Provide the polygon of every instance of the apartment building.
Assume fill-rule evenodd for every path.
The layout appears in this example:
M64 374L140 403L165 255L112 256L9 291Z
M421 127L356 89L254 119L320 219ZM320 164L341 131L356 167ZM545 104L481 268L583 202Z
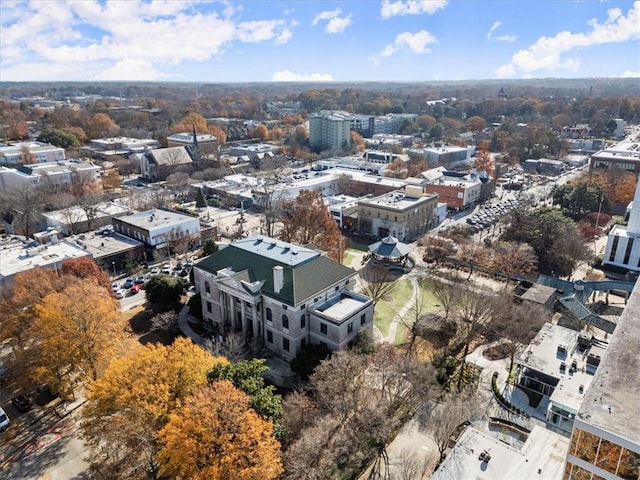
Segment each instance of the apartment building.
M340 148L349 147L351 143L350 133L352 120L356 117L348 112L334 111L322 111L309 116L309 140L311 148L315 150L330 150L334 148Z
M0 165L7 166L17 166L24 163L23 155L26 150L33 158L27 163L44 163L65 161L65 149L49 144L35 141L20 142L12 143L8 145L0 144Z
M20 166L14 168L0 167L0 189L17 189L43 187L56 191L68 189L75 182L85 186L93 185L97 190L102 188L100 172L101 168L91 163L78 160L67 160L63 161L42 163Z

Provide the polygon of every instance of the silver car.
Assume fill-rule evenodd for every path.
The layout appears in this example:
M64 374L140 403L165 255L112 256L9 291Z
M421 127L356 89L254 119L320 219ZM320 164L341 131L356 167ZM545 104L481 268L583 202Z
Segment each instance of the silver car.
M0 431L3 431L7 429L10 423L10 420L8 416L2 408L0 408Z

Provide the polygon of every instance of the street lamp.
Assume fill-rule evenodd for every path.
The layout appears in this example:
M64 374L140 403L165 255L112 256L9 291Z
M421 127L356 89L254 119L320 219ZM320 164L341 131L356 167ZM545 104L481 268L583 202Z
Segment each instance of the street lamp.
M112 266L114 274L114 276L116 276L116 272L115 261L112 261Z

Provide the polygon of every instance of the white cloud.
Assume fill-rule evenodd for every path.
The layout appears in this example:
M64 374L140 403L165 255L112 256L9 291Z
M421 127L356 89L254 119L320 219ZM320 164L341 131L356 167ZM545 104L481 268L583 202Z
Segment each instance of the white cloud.
M314 73L308 74L302 74L294 73L288 70L282 70L284 71L275 72L272 76L272 81L279 82L298 82L321 81L334 81L333 75L327 74Z
M516 35L504 35L494 36L493 33L500 27L501 23L500 21L495 21L487 34L487 39L500 42L507 42L511 43L518 39Z
M444 9L449 0L383 0L381 8L381 16L385 19L395 16L433 14L439 10Z
M626 70L626 71L619 75L614 77L615 78L640 78L640 71L635 71Z
M67 2L33 2L14 5L9 16L5 16L6 2L2 2L0 46L3 53L0 62L0 77L4 80L17 80L30 79L23 76L29 69L18 67L28 58L31 64L47 64L57 71L57 65L67 65L67 79L84 78L115 78L119 73L126 74L122 79L132 78L127 72L137 71L143 80L163 77L162 70L168 65L174 65L187 60L206 61L222 54L234 43L261 43L284 44L292 38L294 23L283 19L265 19L243 22L227 16L238 15L243 9L224 2L217 4L223 13L214 12L209 6L201 9L201 0L188 1L155 0L150 2L138 0L118 1L74 0ZM86 61L86 67L70 69L69 67Z
M324 31L331 34L343 33L346 28L352 23L352 13L351 13L345 17L341 17L342 11L339 7L337 9L330 11L325 11L321 12L315 16L311 24L313 26L317 25L321 21L327 21Z
M437 39L429 32L425 30L422 30L413 34L409 32L404 32L397 35L393 43L387 45L379 54L384 57L390 56L397 52L401 47L407 47L415 53L420 54L430 53L430 49L427 48L427 45L437 43Z
M619 43L640 38L640 1L636 1L625 17L619 9L615 8L608 10L606 20L600 24L596 18L591 20L587 23L591 28L585 33L575 33L563 31L552 37L541 37L532 45L526 49L520 50L513 55L509 64L501 66L495 73L510 71L514 74L518 71L525 75L542 70L551 71L561 69L576 71L579 67L580 61L577 57L563 58L563 55L576 50L609 43Z
M136 59L118 61L113 65L97 74L94 79L100 81L134 80L147 81L157 80L165 77L161 72L154 68L152 62Z
M496 77L501 78L506 78L513 77L515 74L515 70L512 64L506 64L501 66L495 71Z

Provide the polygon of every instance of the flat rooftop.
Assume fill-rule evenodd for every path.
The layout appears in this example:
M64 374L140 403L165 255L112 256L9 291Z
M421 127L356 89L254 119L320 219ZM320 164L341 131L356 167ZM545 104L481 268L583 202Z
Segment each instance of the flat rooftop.
M343 292L342 294L317 307L316 310L332 320L336 323L341 323L344 319L353 315L370 301L369 298L358 295L353 295L350 293Z
M640 446L640 430L637 423L640 418L640 341L640 282L637 283L620 318L607 350L596 373L591 387L588 391L576 420L588 423L634 443Z
M149 230L155 228L181 224L187 221L198 221L198 218L165 210L155 209L119 217L118 220L128 223L137 227Z
M60 265L60 262L73 258L78 258L89 256L91 253L78 246L59 241L54 244L30 246L15 238L11 238L0 242L0 277L5 278L10 277L18 273L40 267L45 267L54 268L54 265Z
M508 479L529 480L558 479L562 478L566 454L569 447L569 439L544 428L540 426L535 426L522 447L518 449L510 446L488 433L483 432L473 427L468 427L463 433L456 445L436 472L431 476L431 480L459 480L463 479L484 480L501 480ZM491 458L489 462L482 462L478 457L484 450L488 451Z
M394 210L403 210L413 208L418 204L430 199L437 197L437 195L430 194L426 194L419 197L414 197L408 196L403 192L397 191L393 191L377 197L364 199L359 201L360 204L369 205L377 207L381 207Z
M602 158L619 160L621 161L625 160L640 161L640 142L630 141L627 140L593 154L591 158L596 160Z
M116 232L109 231L108 234L102 234L95 232L91 232L83 234L66 237L63 241L76 245L90 253L96 260L104 257L108 257L119 253L128 251L143 246L143 243L120 234Z
M561 404L574 412L578 411L584 400L586 392L593 381L594 375L587 372L587 359L589 354L599 355L601 359L605 350L603 346L592 344L582 353L578 347L578 332L574 330L549 323L545 323L520 358L519 363L524 366L558 379L558 383L549 399L556 404ZM559 353L558 346L564 346L566 354ZM571 365L575 360L577 367L576 371L571 371ZM582 385L582 392L579 391ZM564 369L560 368L564 364ZM596 368L601 369L601 365Z

